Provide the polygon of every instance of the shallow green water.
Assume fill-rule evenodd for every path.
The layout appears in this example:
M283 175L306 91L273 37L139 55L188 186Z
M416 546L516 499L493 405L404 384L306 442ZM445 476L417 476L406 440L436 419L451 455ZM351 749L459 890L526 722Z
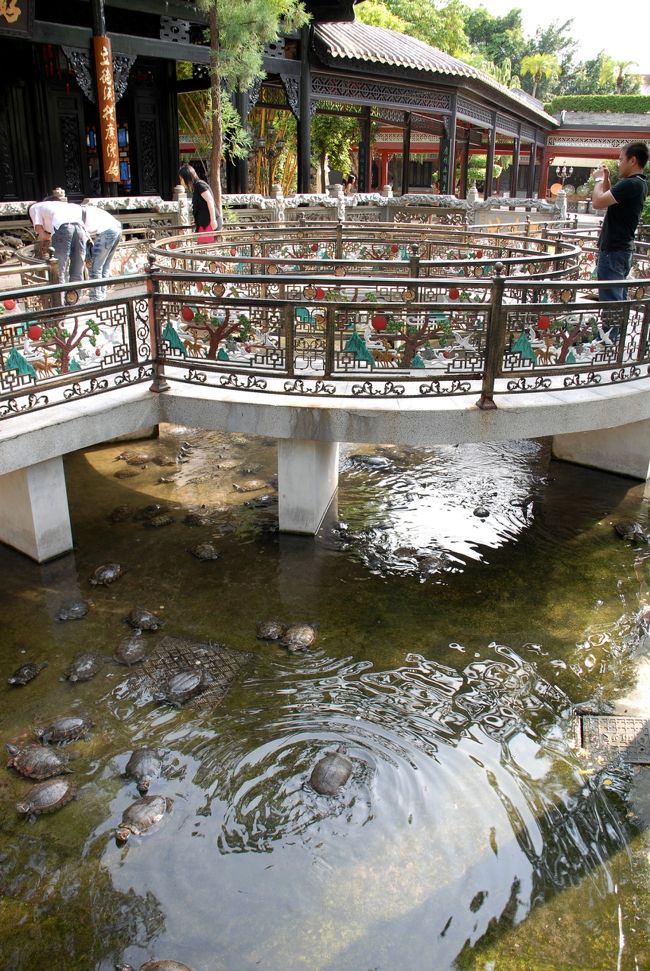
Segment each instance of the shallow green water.
M2 683L26 659L48 660L50 667L23 689L2 688L2 740L27 740L34 726L68 713L87 713L95 723L90 739L71 744L78 798L57 813L28 822L13 809L30 783L9 769L0 778L0 950L3 969L110 969L117 959L177 958L198 970L332 971L549 968L634 969L648 966L648 840L636 815L633 772L593 764L574 748L572 705L590 698L616 699L634 688L637 659L648 648L637 610L647 598L643 550L616 538L610 522L617 518L648 519L641 487L625 479L553 463L541 443L430 449L344 448L337 514L314 540L276 534L276 509L250 509L232 483L273 479L275 443L166 427L160 440L99 448L69 457L66 468L76 547L74 554L41 568L8 549L0 549L3 619ZM138 603L165 617L164 635L220 642L255 655L226 698L213 708L156 706L137 670L107 664L92 681L74 686L58 679L74 655L88 649L109 656L126 632L122 618ZM151 787L174 800L171 814L156 831L119 848L113 837L123 811L139 794L121 775L132 748L146 743L167 749L166 774ZM255 638L255 620L317 621L319 634L312 652L296 655ZM333 798L318 796L307 784L312 764L343 741L354 764L353 779ZM170 469L152 464L134 478L116 479L123 450L175 455L184 440L192 445L174 483L157 482ZM155 530L135 521L109 524L107 514L123 502L139 508L154 500L169 502L176 522ZM115 560L129 569L113 586L92 588L86 579L100 563ZM65 624L54 619L63 600L80 596L93 602L86 620ZM187 549L208 538L220 549L220 560L201 563ZM183 515L206 504L212 524L190 528ZM370 455L387 459L382 468L367 463Z

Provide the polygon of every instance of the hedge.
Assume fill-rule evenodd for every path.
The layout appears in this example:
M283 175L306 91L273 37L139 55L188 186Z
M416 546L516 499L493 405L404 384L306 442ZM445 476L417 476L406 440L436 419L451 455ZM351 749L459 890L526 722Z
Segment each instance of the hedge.
M644 95L566 95L554 97L544 108L550 114L558 114L563 110L581 112L642 114L650 113L650 96Z

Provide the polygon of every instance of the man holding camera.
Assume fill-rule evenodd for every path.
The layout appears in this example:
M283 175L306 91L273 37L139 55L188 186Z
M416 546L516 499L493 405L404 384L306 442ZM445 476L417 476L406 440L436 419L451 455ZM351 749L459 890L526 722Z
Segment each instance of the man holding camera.
M596 271L598 280L624 280L631 269L635 234L648 190L646 179L643 173L648 161L648 146L641 142L633 142L621 149L618 162L619 180L611 187L608 169L602 166L594 171L595 183L592 195L592 205L594 209L607 209L599 238L599 253ZM599 300L604 301L618 301L627 299L627 287L599 287Z

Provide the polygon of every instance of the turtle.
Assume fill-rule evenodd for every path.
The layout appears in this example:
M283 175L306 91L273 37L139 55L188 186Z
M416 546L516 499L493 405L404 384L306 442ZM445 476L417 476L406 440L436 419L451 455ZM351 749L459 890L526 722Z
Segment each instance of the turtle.
M125 768L125 775L135 780L140 795L147 795L151 782L160 775L165 751L156 749L144 747L133 751Z
M123 567L117 563L109 563L98 566L89 578L89 582L94 586L101 585L107 586L113 583L123 575L124 571Z
M391 466L391 461L386 457L374 455L355 454L349 457L352 461L372 469L382 469Z
M24 686L38 675L38 673L48 667L48 662L29 662L18 667L8 679L8 684L16 686Z
M74 785L70 780L59 778L53 778L37 783L31 787L24 799L15 804L17 812L29 815L36 815L53 812L65 805L73 799L76 792Z
M121 479L125 479L134 477L139 476L146 467L147 466L143 466L139 468L131 468L123 469L119 470L114 473L114 477Z
M249 508L267 508L278 504L278 500L277 496L266 494L251 500L245 501L244 505Z
M64 772L70 771L67 767L68 757L62 753L57 752L47 746L30 743L21 747L7 742L6 746L9 756L6 767L13 767L25 777L36 780L41 781Z
M183 520L186 525L192 527L200 527L208 525L210 521L206 515L198 512L188 512Z
M180 962L173 960L155 960L146 962L140 966L139 971L193 971L190 967ZM132 965L120 963L114 966L115 971L137 971Z
M87 600L77 600L75 601L67 601L62 604L57 613L57 619L62 622L83 619L87 614L90 606Z
M239 464L237 460L225 458L225 459L219 461L215 468L222 470L229 470L237 468Z
M69 667L64 673L64 678L73 683L88 681L92 679L99 671L104 663L104 658L92 652L85 652L75 655Z
M243 493L261 491L268 487L268 483L264 481L256 479L252 479L247 482L237 482L233 483L233 489L238 492Z
M490 513L489 509L484 506L477 506L473 511L473 515L479 518L484 519L489 517Z
M192 668L183 670L167 679L162 685L160 690L153 693L154 700L161 702L166 702L179 708L186 702L203 691L206 686L204 672L197 668Z
M145 641L139 630L131 634L121 640L113 655L113 659L116 663L128 666L131 666L140 662L146 657L146 650Z
M261 471L262 467L261 465L253 465L249 466L245 466L241 468L241 475L253 475L257 474Z
M209 542L204 542L189 548L189 552L197 558L204 561L219 559L220 553L213 544Z
M173 517L167 513L158 515L144 521L144 526L150 528L159 528L171 524L175 521Z
M314 642L316 637L316 631L313 625L303 623L298 623L287 626L280 641L283 646L287 647L291 654L308 650Z
M138 459L143 459L148 462L150 456L144 453L142 453L135 451L127 450L117 454L115 461L122 461L129 462L135 460L136 464Z
M82 716L65 716L42 728L35 730L36 737L45 743L63 743L81 738L87 735L91 727L92 723L87 719Z
M163 625L163 621L154 614L142 607L136 605L125 619L126 623L136 630L143 631L154 631Z
M180 475L181 470L179 470L174 472L168 473L159 477L157 481L160 484L173 484L178 476Z
M137 521L143 521L151 519L168 511L168 507L166 505L159 503L152 503L140 508L140 509L135 512L133 519Z
M152 461L152 456L146 453L128 453L124 460L128 466L135 466L146 467L148 463Z
M146 795L135 801L124 811L121 822L116 831L116 840L119 845L126 843L131 835L141 836L147 832L164 818L165 814L171 812L172 800L160 795Z
M633 542L644 543L648 543L648 535L646 531L640 523L635 521L630 521L624 520L613 524L615 532L622 538Z
M131 519L134 513L134 507L124 504L114 508L107 518L110 523L118 523L127 521Z
M161 467L167 467L174 466L178 463L176 457L170 454L162 454L164 455L155 456L153 460L155 464Z
M286 625L276 619L268 619L270 620L259 621L256 626L256 635L258 639L277 641L281 639L286 629Z
M309 783L320 795L334 795L340 787L346 784L352 773L353 767L352 762L343 753L344 749L340 746L337 751L328 754L318 761L310 776Z

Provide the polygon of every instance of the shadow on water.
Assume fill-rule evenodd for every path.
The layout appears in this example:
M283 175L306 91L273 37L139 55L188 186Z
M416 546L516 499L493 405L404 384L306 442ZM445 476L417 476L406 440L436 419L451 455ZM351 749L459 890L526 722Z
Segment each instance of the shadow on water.
M173 957L201 969L350 971L464 968L642 968L648 957L647 836L635 814L631 770L601 765L575 748L572 706L591 698L601 706L631 690L648 635L638 607L646 602L646 549L616 539L612 519L648 519L641 487L620 478L550 462L545 443L426 449L348 447L343 450L338 515L315 540L277 534L277 507L244 505L274 491L275 450L269 441L166 427L160 441L110 445L68 457L66 468L76 546L74 554L40 568L9 550L0 550L5 646L0 662L2 679L27 658L48 660L50 667L22 689L3 689L2 739L27 740L33 727L65 713L85 713L95 721L91 737L68 745L79 798L59 812L28 823L12 810L30 783L8 770L0 783L0 948L19 969L80 967L108 971L116 960ZM165 634L198 641L218 640L255 658L216 708L155 706L139 669L106 664L94 680L74 686L58 678L73 656L86 649L110 656L127 629L122 619L138 603L162 616ZM146 743L166 750L163 773L150 790L173 799L172 811L156 832L117 847L114 828L137 793L121 776L132 748ZM310 653L296 655L255 639L255 621L267 617L318 623L317 639ZM350 782L333 797L318 796L307 783L315 761L343 744L354 767ZM127 503L136 510L152 502L167 502L173 522L154 528L134 519L110 523L110 510ZM59 623L55 617L62 601L79 595L93 602L83 622ZM115 585L90 588L87 578L99 564L111 560L128 568ZM215 544L220 559L203 563L187 551L201 541ZM146 469L115 459L122 451L145 454ZM152 457L182 455L179 466L157 466ZM201 514L199 526L184 522L190 509Z

